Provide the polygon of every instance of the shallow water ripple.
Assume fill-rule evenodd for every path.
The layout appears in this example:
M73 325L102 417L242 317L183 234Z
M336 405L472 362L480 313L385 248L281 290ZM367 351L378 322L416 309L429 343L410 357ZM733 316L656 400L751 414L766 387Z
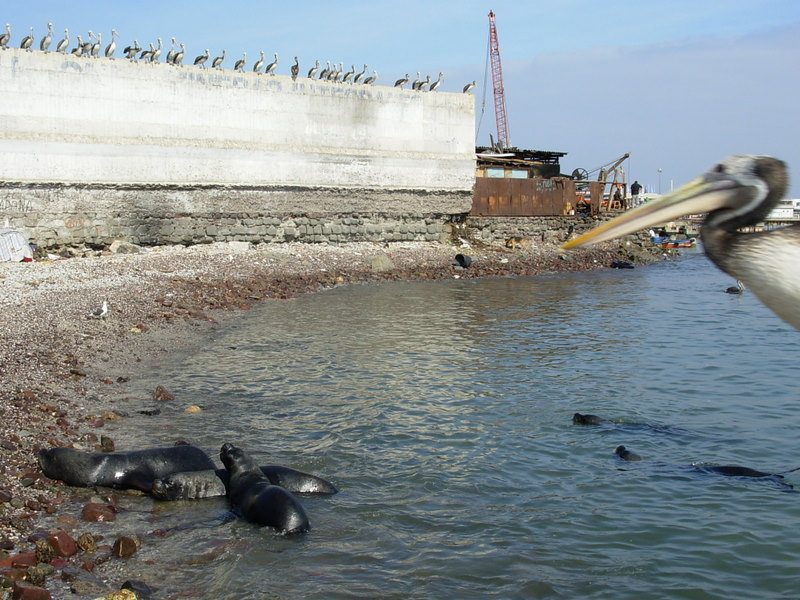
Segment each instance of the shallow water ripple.
M638 269L509 279L348 286L289 302L266 303L222 335L214 346L158 374L178 397L204 406L201 415L186 415L178 407L157 417L142 417L140 430L127 433L131 445L188 439L215 453L224 441L234 441L262 462L284 464L330 477L342 491L332 498L302 498L314 528L307 536L287 539L241 522L192 529L159 542L153 553L208 557L202 567L179 561L158 575L168 598L189 587L212 590L215 598L593 598L600 599L679 598L726 599L736 597L790 598L794 592L800 543L795 533L800 495L774 481L719 476L691 469L691 463L738 464L773 472L800 466L798 392L799 334L773 317L750 293L737 298L721 292L731 282L698 253L681 260ZM201 502L162 507L155 520L164 525L217 516L225 503ZM594 427L573 426L570 418L575 411L601 414L617 423ZM623 463L611 453L621 443L646 458L640 462ZM143 578L154 578L152 567L141 563ZM800 487L800 472L785 479ZM153 381L141 381L142 390L152 389Z

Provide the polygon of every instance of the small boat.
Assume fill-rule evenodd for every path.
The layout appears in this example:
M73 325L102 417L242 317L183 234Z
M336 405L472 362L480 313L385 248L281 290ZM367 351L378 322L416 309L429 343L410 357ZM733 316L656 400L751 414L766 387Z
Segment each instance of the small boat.
M662 248L690 248L696 245L696 238L689 238L687 239L666 240L659 242Z

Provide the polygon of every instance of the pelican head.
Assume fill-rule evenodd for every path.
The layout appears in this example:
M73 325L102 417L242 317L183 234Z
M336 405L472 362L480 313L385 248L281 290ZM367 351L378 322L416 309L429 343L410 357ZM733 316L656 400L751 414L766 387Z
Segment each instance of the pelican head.
M795 225L762 232L741 233L738 229L760 223L784 195L788 186L787 166L783 161L769 156L747 155L734 155L723 160L704 174L670 194L644 204L564 244L565 249L606 241L690 214L708 213L700 233L706 255L723 271L743 282L770 309L795 328L800 329L800 226Z

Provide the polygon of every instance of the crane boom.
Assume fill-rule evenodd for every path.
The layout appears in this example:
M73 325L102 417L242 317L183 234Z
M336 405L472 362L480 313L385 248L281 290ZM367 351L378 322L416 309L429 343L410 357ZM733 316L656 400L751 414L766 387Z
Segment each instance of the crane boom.
M504 90L502 70L498 38L495 23L495 15L491 10L488 14L489 20L489 51L490 55L495 105L495 112L497 125L498 145L502 151L510 147L510 138L508 128L506 105Z

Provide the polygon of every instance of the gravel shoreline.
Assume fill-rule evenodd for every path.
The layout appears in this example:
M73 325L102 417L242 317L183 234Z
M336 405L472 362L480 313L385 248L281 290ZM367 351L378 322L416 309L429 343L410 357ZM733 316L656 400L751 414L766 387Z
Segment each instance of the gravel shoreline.
M0 367L0 563L24 552L32 552L35 544L46 533L37 530L37 518L43 513L58 516L60 505L88 491L74 490L42 477L36 462L37 449L61 445L99 452L105 423L121 416L104 409L104 398L121 394L128 379L168 354L191 352L242 311L265 298L283 299L343 284L374 281L534 275L545 272L605 269L613 259L628 259L618 244L563 254L555 243L542 242L531 248L511 250L498 246L471 247L419 242L390 244L354 243L339 245L253 245L233 242L187 247L131 248L136 253L105 253L99 256L43 260L26 263L0 263L0 304L3 313ZM472 256L473 262L466 270L453 265L456 253ZM106 318L88 317L105 299L110 307ZM77 539L81 527L65 522L64 529ZM637 261L659 259L660 253L637 257ZM72 558L70 564L81 566L80 558ZM58 567L46 575L59 576Z

